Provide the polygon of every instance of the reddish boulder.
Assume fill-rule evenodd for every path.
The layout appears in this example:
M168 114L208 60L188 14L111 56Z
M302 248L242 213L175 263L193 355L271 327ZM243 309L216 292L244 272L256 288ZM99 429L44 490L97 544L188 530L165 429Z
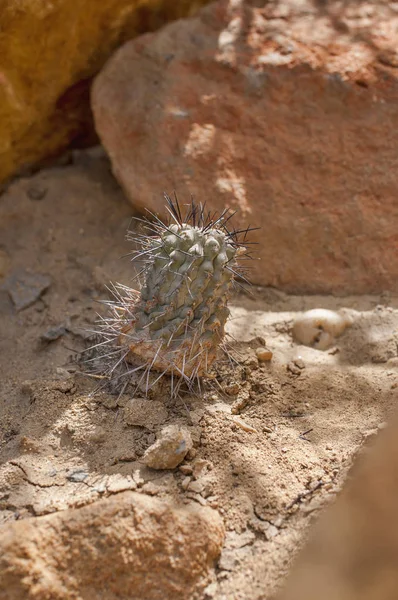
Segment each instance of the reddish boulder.
M222 1L205 8L197 18L173 23L157 33L145 35L126 44L112 57L93 84L92 102L97 130L111 158L113 170L134 206L164 214L162 192L176 190L181 200L189 200L190 193L213 209L239 209L236 226L261 225L261 231L253 235L260 261L253 262L251 280L256 283L274 286L293 292L367 293L398 289L398 214L397 191L398 67L396 3L381 2L345 3L294 1L258 3Z

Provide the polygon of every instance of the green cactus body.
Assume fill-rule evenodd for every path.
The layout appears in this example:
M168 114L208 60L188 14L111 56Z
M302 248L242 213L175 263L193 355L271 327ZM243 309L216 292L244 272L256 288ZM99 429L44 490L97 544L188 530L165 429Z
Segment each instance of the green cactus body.
M190 383L206 374L216 358L218 349L222 345L225 334L225 325L229 315L228 301L238 262L242 255L249 257L245 247L246 234L250 229L228 231L226 224L230 218L225 210L219 217L206 215L203 206L188 205L187 214L183 217L178 203L165 195L172 221L168 226L155 217L155 222L144 221L145 228L156 235L133 234L128 238L138 243L139 248L134 257L144 262L144 279L139 292L122 285L114 285L115 301L106 303L110 306L111 316L101 319L101 334L104 339L98 346L110 344L113 349L108 355L112 359L116 354L118 362L109 368L108 375L111 380L116 372L116 366L126 362L135 366L126 373L142 370L148 385L149 373L153 371L160 373L156 380L165 373ZM244 235L243 240L238 239L240 234Z
M207 228L184 223L170 224L161 235L148 241L148 255L145 280L140 297L129 312L130 326L124 327L118 342L124 347L129 346L128 361L135 364L141 361L148 362L153 370L185 377L189 379L205 375L216 357L218 348L224 336L224 329L229 313L227 306L233 275L232 267L241 248L233 245L224 232L215 228Z

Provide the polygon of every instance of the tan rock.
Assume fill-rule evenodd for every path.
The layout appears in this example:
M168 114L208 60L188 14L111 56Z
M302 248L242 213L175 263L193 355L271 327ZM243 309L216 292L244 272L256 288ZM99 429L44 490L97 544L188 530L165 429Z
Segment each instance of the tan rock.
M350 474L350 478L334 505L327 509L314 529L308 543L298 558L283 593L279 596L277 600L392 600L398 597L398 535L396 501L398 493L398 480L396 476L398 468L398 422L383 432L372 444L366 447Z
M176 507L133 492L124 492L112 498L101 500L83 508L67 510L60 513L5 525L0 538L0 600L15 600L34 598L38 600L69 600L73 598L96 600L105 597L109 600L120 598L154 600L161 597L165 599L190 598L204 587L209 569L220 553L224 536L223 525L217 513L211 509Z
M164 428L160 433L159 437L154 444L147 449L142 459L146 465L154 469L172 469L179 465L184 459L186 455L193 445L191 436L189 430L185 427L175 425L171 425Z
M19 169L23 169L66 148L71 143L79 145L95 139L89 105L89 89L92 76L99 70L115 48L122 42L146 30L156 28L168 20L186 15L192 10L203 4L203 0L177 0L171 3L164 0L100 0L81 0L77 2L62 0L43 2L39 0L3 0L0 4L1 37L0 42L0 183Z
M273 355L272 351L265 347L258 347L256 350L256 355L259 361L262 362L267 362L272 360Z
M252 263L251 281L299 292L364 293L398 289L398 254L385 250L395 243L398 221L396 151L395 132L398 125L398 70L379 61L377 46L397 47L398 13L389 10L389 3L369 4L366 29L354 15L349 2L339 6L338 23L345 23L338 29L333 11L319 2L247 3L222 1L205 8L196 19L170 24L159 32L129 42L112 57L94 83L92 99L97 130L112 160L113 170L134 205L165 215L162 192L176 190L182 202L189 201L191 193L211 209L240 209L235 221L238 228L254 225L263 228L249 236L260 245L253 247L259 260Z

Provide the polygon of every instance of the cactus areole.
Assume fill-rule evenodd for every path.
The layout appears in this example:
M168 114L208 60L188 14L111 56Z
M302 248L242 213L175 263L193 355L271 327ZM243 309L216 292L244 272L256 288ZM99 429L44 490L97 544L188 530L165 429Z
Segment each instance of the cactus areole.
M108 337L122 349L122 360L147 370L180 378L189 383L206 375L217 355L217 351L224 339L226 322L229 315L228 302L232 284L237 271L239 259L248 255L245 246L245 238L250 229L238 230L229 230L227 224L233 215L229 215L227 210L217 216L206 212L204 206L190 203L184 213L176 198L174 202L165 194L170 220L166 225L155 216L152 221L140 220L147 234L129 234L128 239L138 244L139 249L133 253L133 260L139 259L143 262L141 291L137 291L120 285L114 286L115 301L108 303L112 314L103 327L108 327Z

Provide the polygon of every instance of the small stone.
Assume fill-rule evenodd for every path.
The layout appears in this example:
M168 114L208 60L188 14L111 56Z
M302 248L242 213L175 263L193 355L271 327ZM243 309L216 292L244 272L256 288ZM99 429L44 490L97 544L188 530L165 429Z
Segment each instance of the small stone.
M128 425L144 427L151 430L156 426L164 423L168 416L168 412L163 403L158 401L145 399L133 398L127 402L124 408L124 419Z
M231 420L236 425L240 428L247 432L254 433L258 433L258 431L253 427L247 423L242 419L234 416Z
M210 470L214 467L213 466L211 462L205 459L203 459L199 458L194 461L193 465L193 469L190 471L192 472L195 479L197 479L209 470Z
M69 481L77 483L82 482L88 477L89 473L82 469L77 469L68 474L66 477Z
M160 493L160 487L153 482L149 481L143 485L142 490L145 493L151 496L154 496Z
M48 343L54 341L58 339L64 335L67 331L67 330L64 324L61 324L49 329L44 333L40 336L40 341Z
M200 422L204 415L205 411L202 409L196 409L198 410L190 411L189 416L193 425L199 425Z
M258 347L255 352L257 357L259 361L264 362L270 361L272 359L273 355L272 351L271 351L265 347Z
M46 196L48 189L44 186L39 183L36 183L29 187L26 193L28 197L32 200L37 201L41 200Z
M294 364L296 363L292 361L287 364L287 369L291 374L296 375L300 375L301 373L301 369Z
M263 432L268 433L272 433L273 431L270 427L266 426L263 426L262 428Z
M182 473L185 475L191 475L193 471L193 467L189 464L182 464L184 465L180 465L179 469L181 473Z
M176 425L172 425L163 428L156 442L147 449L143 457L143 462L149 467L155 469L172 469L179 465L184 459L189 450L192 448L192 438L187 428Z
M189 485L191 481L191 478L187 476L187 477L184 478L181 484L183 490L187 490Z
M240 389L240 387L238 383L234 383L224 386L224 391L227 395L231 396L236 395L239 393Z
M199 493L199 494L203 491L204 487L204 483L199 481L191 481L187 487L188 491L194 492L195 493Z
M30 273L23 271L18 271L10 275L4 283L4 289L6 289L17 311L24 309L34 304L49 287L51 284L51 279L49 276L45 275Z
M294 360L294 365L300 369L304 369L305 368L305 364L302 358L300 357L299 357Z
M193 447L187 452L186 459L189 460L193 460L197 455L197 449Z
M282 449L281 447L281 452L284 453L286 453L288 450L288 448L284 447Z

